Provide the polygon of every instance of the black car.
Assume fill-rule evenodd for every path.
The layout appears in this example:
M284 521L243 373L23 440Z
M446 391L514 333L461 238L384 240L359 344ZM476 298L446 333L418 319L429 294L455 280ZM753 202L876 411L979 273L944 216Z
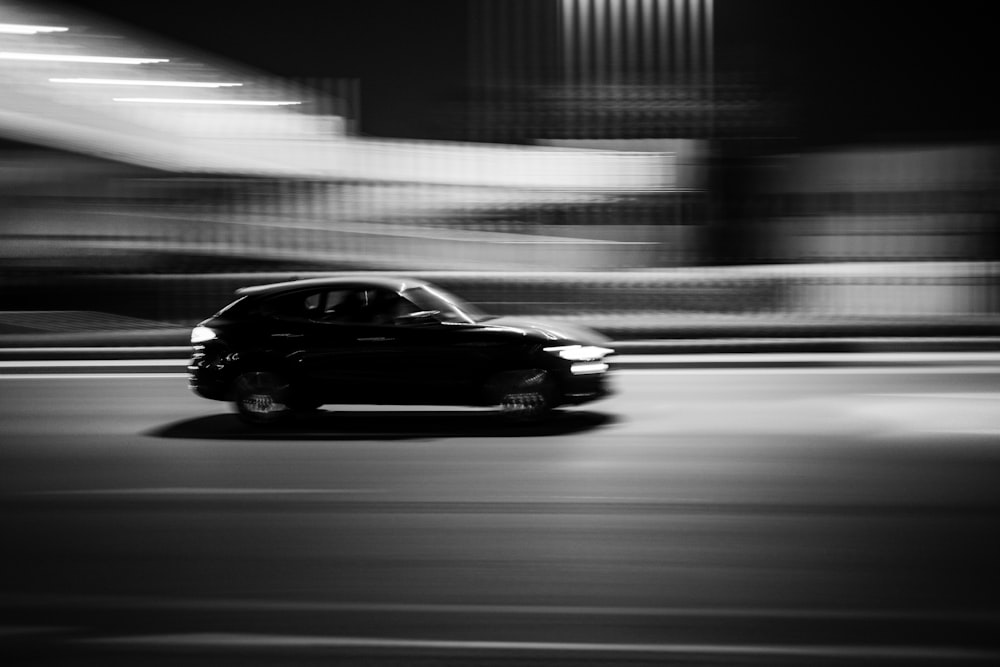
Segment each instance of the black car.
M333 277L292 281L238 289L238 298L192 330L193 359L188 367L191 389L204 398L234 402L238 415L251 424L266 424L327 404L492 406L513 419L539 419L558 406L586 403L608 395L606 356L613 352L604 336L585 329L488 315L435 285L413 278Z

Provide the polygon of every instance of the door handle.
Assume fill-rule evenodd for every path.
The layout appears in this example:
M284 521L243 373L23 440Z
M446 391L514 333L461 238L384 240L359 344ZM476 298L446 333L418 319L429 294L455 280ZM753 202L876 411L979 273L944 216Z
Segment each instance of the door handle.
M387 341L395 340L394 338L388 337L363 337L356 340L360 342Z
M303 334L283 333L279 333L275 334L272 334L271 337L297 338L300 338L304 336Z

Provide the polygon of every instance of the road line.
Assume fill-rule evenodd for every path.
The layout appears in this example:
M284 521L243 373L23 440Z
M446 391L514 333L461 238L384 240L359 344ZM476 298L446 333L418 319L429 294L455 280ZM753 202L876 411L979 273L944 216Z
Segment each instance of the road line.
M14 361L4 360L0 361L0 369L7 368L21 369L26 368L78 368L113 367L147 367L151 366L178 367L185 367L191 362L187 359L98 359L93 360L75 359L68 359L64 360L18 360Z
M17 373L0 373L0 380L35 380L44 379L71 380L118 379L186 379L186 373L182 372L162 373L143 373L139 372L125 373L33 373L29 374Z
M837 645L716 644L658 643L608 643L420 639L384 637L346 637L208 633L190 633L82 639L81 643L93 645L130 646L173 648L260 648L321 649L340 648L478 651L589 653L639 653L669 655L687 654L733 656L832 658L874 658L904 660L934 659L997 660L998 653L981 650L910 646Z
M916 367L894 366L889 367L839 366L822 366L814 367L805 365L782 367L698 367L694 366L669 368L664 367L639 369L635 368L616 369L612 367L611 376L620 375L624 376L639 375L818 375L829 374L833 375L846 374L896 375L909 374L1000 374L1000 367L964 366L932 366Z
M924 393L916 392L908 393L905 392L901 393L883 393L867 394L868 396L877 397L904 398L925 398L933 400L949 399L958 400L983 400L1000 401L1000 393L994 392L970 393Z
M614 355L608 358L613 367L617 364L635 364L652 363L665 365L691 363L760 363L764 364L781 363L899 363L1000 363L1000 353L982 352L958 352L940 353L918 352L868 353L723 353L701 354L652 354Z
M711 346L741 345L808 344L890 344L909 343L932 344L966 343L989 344L1000 347L1000 337L992 336L953 336L947 337L925 336L905 336L887 335L885 336L822 337L792 337L788 336L756 338L746 337L670 338L635 339L612 341L609 345L618 350L640 347L673 347L697 345ZM546 303L559 304L568 302L510 302L527 304L534 303ZM507 303L505 302L487 302L491 303Z
M158 354L173 353L190 353L193 348L189 345L182 346L83 346L61 347L10 347L0 348L0 352L15 354L38 354L49 353L68 354L113 353L154 353Z

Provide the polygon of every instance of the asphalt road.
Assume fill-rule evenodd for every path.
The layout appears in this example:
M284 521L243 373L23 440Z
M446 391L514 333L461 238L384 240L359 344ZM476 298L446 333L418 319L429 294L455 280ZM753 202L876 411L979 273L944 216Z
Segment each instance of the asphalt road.
M995 540L1000 517L1000 368L833 368L638 370L617 374L615 397L562 414L545 426L503 427L486 413L327 411L269 432L252 431L237 422L227 406L194 397L182 376L156 372L137 374L0 375L0 536L0 645L15 664L344 664L348 665L635 664L731 665L994 664L1000 659L1000 549Z

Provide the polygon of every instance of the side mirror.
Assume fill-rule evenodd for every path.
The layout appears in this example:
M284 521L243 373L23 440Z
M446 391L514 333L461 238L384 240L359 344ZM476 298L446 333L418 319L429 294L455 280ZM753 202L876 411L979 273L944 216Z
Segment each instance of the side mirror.
M427 310L425 311L419 311L400 316L394 319L394 323L399 326L424 326L439 323L438 315L440 315L440 310Z

